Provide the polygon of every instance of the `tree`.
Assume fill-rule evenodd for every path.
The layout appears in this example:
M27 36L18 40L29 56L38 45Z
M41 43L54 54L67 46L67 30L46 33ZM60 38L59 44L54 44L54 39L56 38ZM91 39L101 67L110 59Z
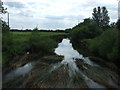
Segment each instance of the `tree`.
M76 43L81 42L81 40L86 39L90 39L100 35L102 33L102 29L99 27L97 25L92 19L88 18L87 18L83 20L85 21L83 22L82 22L79 24L72 28L72 32L70 32L71 37L72 41L74 41Z
M66 29L65 30L66 33L69 33L73 30L70 28Z
M0 0L0 14L4 14L8 11L5 11L8 9L3 7L3 2Z
M9 33L10 28L5 21L2 21L2 33Z
M120 30L120 20L119 18L116 24L118 29Z
M116 23L114 22L113 21L110 25L110 27L115 28L116 28Z
M0 0L0 14L4 14L7 13L7 8L4 8L3 6L3 2ZM5 22L3 22L1 18L3 17L0 17L0 33L2 30L2 25L4 25L3 28L5 26Z
M104 27L105 27L109 25L109 21L110 19L108 15L108 11L107 11L106 7L101 7L103 8L99 7L98 8L94 8L93 11L92 15L94 16L92 17L94 21L99 25L97 26Z

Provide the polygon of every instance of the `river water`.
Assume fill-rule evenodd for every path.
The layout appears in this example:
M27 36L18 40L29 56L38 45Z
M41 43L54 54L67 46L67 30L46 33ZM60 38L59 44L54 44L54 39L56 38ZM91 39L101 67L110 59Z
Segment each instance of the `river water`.
M67 39L63 39L61 43L59 43L57 48L55 48L55 52L57 55L61 55L65 57L64 58L62 61L52 65L52 69L51 67L49 71L51 72L51 73L56 70L60 68L62 67L60 66L63 66L68 67L69 71L68 76L69 74L70 80L71 78L71 81L74 76L78 76L82 77L82 78L86 84L89 88L106 88L106 85L98 83L99 82L96 82L87 76L88 75L84 73L77 65L76 61L79 60L83 60L84 64L84 65L80 67L84 67L84 69L86 72L90 72L98 76L100 76L101 81L105 76L105 78L108 82L110 84L114 86L118 87L113 80L109 78L106 72L105 71L105 75L103 71L106 70L99 65L90 60L88 57L84 57L81 53L80 55L77 50L74 50L73 46L72 48L72 43L70 43L70 40L66 38ZM21 67L15 69L11 71L11 72L4 76L3 81L5 81L10 80L10 79L20 75L24 76L25 75L31 71L31 70L35 65L35 63L31 62L30 62L25 65ZM91 68L94 68L94 70L91 70ZM95 71L94 71L97 67L98 69ZM96 71L100 71L98 72L96 74ZM109 71L107 68L106 71ZM86 65L87 63L87 67ZM45 76L44 78L46 78Z
M98 66L98 65L91 61L90 60L88 57L85 57L84 59L83 55L79 54L76 50L73 49L72 44L69 39L63 39L61 43L58 44L58 48L55 49L55 53L58 55L63 55L64 56L64 60L60 63L63 64L65 64L69 66L69 67L72 72L69 73L70 76L72 76L72 74L75 75L77 71L80 75L82 75L85 81L90 88L106 88L104 86L97 83L92 80L85 75L80 71L79 70L75 62L76 61L75 58L83 59L85 63L89 64L93 66L93 65ZM58 67L60 66L59 64Z
M30 73L30 71L33 67L34 66L34 62L30 62L21 67L19 67L11 71L4 76L3 77L3 81L7 81L16 77L17 76L25 76L29 71Z

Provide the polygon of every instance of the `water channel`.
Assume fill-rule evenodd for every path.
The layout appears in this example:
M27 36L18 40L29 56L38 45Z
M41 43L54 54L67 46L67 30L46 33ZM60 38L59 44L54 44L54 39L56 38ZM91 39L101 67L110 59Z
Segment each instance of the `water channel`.
M68 72L69 72L68 74L71 80L70 81L72 80L72 77L77 76L83 77L82 78L86 84L89 88L106 88L107 85L102 84L99 82L94 81L96 80L92 80L92 76L90 79L88 75L87 77L87 73L86 75L85 72L90 73L88 72L92 73L96 73L95 74L97 77L100 76L100 80L99 81L103 79L107 80L107 83L116 87L120 87L112 80L114 79L109 78L107 73L105 73L109 71L110 71L111 74L111 71L109 70L105 68L105 69L103 68L99 65L90 60L89 57L85 57L81 54L79 54L77 50L73 50L75 49L72 47L72 43L70 43L70 40L66 38L64 39L63 39L61 43L59 43L57 48L55 48L55 52L57 55L61 55L65 57L64 58L62 61L52 65L52 68L49 69L50 73L51 73L56 70L60 68L62 67L60 66L64 66L68 68ZM3 77L3 81L6 81L19 75L22 75L23 76L30 72L31 70L35 65L35 63L31 62L30 62L25 65L21 67L17 68L13 70L9 73ZM80 67L83 67L83 70L81 70L78 66L76 62L78 60L83 61L83 65ZM106 72L104 73L102 73L102 69L103 70ZM70 83L68 83L69 88L70 87ZM93 68L93 70L90 69ZM95 72L98 71L97 73ZM105 70L106 69L106 71Z

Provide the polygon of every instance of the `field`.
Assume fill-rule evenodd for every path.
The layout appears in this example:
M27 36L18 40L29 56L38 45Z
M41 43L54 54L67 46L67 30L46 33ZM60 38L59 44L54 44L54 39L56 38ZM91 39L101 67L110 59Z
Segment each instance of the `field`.
M29 37L31 34L31 32L11 32L13 36L13 40L15 40L17 42L22 42L27 41ZM67 35L67 33L59 32L38 32L41 38L42 37L48 37L58 35Z
M44 52L45 54L49 53L50 54L54 52L52 52L53 48L55 48L57 46L57 42L56 41L51 39L50 37L54 36L58 37L60 35L67 35L67 33L59 32L35 32L33 36L32 34L34 33L30 32L10 32L10 37L9 37L6 35L5 34L3 38L5 42L4 41L3 54L3 58L2 58L4 62L3 63L9 62L8 61L8 59L12 56L20 54L20 53L23 54L29 49L32 50L33 53L37 53L38 55L39 51L41 53L41 51L43 55ZM42 55L40 53L41 57ZM36 47L36 51L35 49Z

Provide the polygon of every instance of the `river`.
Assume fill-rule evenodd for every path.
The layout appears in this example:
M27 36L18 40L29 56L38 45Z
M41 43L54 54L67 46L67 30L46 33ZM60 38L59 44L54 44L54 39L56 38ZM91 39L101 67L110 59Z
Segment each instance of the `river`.
M68 88L75 87L82 87L87 86L85 87L92 88L107 88L114 87L112 88L117 88L120 86L117 84L117 80L118 76L116 72L112 71L108 68L102 67L89 59L89 57L85 57L72 47L72 44L68 38L64 38L61 43L59 43L57 48L55 48L55 52L57 55L61 55L65 57L64 58L61 62L59 62L51 65L53 66L49 68L47 72L41 75L42 77L41 81L44 86L46 85L46 80L49 79L45 76L51 75L48 77L53 80L54 78L55 84L53 85L51 85L52 84L48 81L50 84L50 87L60 87L58 88L64 87ZM25 65L21 67L15 69L11 71L11 72L4 76L3 81L6 81L17 76L21 75L23 76L30 72L35 66L35 63L31 62L30 62ZM55 76L52 76L56 73L61 73L57 76L59 77L55 79ZM66 84L58 84L60 83L64 83L65 80L66 82ZM65 78L67 75L67 79ZM83 84L84 86L82 86ZM45 79L46 78L48 79Z
M60 63L63 64L68 65L70 70L71 71L73 72L69 72L69 74L71 77L73 73L73 75L78 74L75 72L77 72L82 75L85 81L90 88L105 88L105 87L95 82L89 78L80 71L79 70L75 62L75 58L79 58L84 60L84 62L91 65L95 65L98 66L98 65L94 63L87 58L88 57L84 58L83 55L79 54L76 50L73 49L72 44L71 44L69 39L63 39L61 43L59 43L58 48L55 49L55 53L59 55L63 55L64 56L64 60Z

